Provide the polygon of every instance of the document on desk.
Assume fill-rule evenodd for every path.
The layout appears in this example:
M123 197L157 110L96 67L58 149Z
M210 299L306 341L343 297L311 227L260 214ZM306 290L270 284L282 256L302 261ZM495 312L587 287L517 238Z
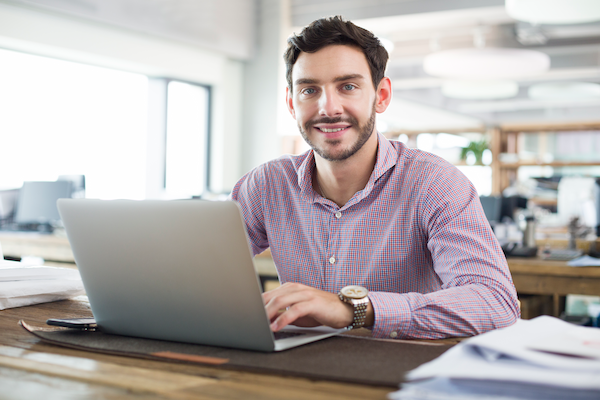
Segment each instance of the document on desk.
M568 262L567 265L574 267L596 266L600 266L600 258L596 258L588 256L589 255L585 255L580 257L579 257Z
M500 399L600 399L600 329L576 326L555 318L545 316L530 320L519 320L514 326L489 332L464 341L431 362L424 364L407 374L408 384L403 385L401 390L390 395L391 399Z
M84 293L84 288L78 271L74 269L42 266L24 266L18 262L0 260L0 310L10 308L42 303L70 298Z

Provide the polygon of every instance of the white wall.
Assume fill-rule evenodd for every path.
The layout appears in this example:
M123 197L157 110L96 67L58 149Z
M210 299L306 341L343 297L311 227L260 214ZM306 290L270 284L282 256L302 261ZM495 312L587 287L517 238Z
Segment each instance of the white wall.
M229 190L241 174L240 159L242 116L242 87L244 67L243 62L230 59L223 54L169 40L49 12L4 3L0 3L0 48L13 50L143 74L155 77L168 77L210 85L213 91L212 116L213 130L211 178L217 190Z
M282 137L278 131L281 125L278 121L281 113L281 104L284 104L285 83L282 58L286 44L285 40L289 33L291 24L290 5L288 0L259 0L257 7L258 11L257 22L258 22L256 51L254 57L246 63L244 78L244 127L243 138L242 171L246 172L259 164L274 158L280 155Z

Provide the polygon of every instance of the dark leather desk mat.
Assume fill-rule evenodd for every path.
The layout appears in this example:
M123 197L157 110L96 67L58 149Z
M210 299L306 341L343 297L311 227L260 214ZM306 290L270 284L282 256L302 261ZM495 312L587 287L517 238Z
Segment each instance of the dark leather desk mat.
M88 331L51 327L35 327L21 321L23 327L43 341L58 345L82 350L167 361L200 363L215 365L221 367L303 377L320 380L331 380L356 383L397 387L404 379L404 374L420 365L437 357L452 346L430 343L386 340L349 336L337 336L280 352L270 353L165 341L106 334L98 331Z

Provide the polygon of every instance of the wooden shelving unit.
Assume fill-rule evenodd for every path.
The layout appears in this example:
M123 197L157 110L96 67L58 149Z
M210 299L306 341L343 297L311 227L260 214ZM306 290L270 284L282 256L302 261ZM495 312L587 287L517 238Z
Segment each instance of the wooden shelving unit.
M555 123L505 124L493 129L491 133L491 149L493 154L492 171L492 193L498 195L515 180L517 179L517 172L520 167L533 166L566 167L587 167L600 166L600 159L593 161L555 161L547 162L540 158L533 160L521 160L514 162L501 161L501 154L519 154L519 135L526 134L540 134L544 135L549 133L583 131L591 131L600 130L600 121L585 121L587 122L563 123ZM539 149L542 152L546 149Z

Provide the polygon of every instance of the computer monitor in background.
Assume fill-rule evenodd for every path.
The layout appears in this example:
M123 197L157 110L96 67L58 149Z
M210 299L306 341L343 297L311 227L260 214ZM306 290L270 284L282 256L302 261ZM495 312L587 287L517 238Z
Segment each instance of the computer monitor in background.
M75 198L85 198L85 190L86 186L85 183L85 175L60 175L56 181L70 181L72 184L72 192L70 197Z
M0 190L0 225L6 221L12 220L16 206L20 189L9 189L7 190Z
M495 222L500 222L501 218L502 204L502 196L480 196L480 200L486 217L492 226Z
M31 181L29 182L24 182L19 194L14 222L20 225L31 224L35 224L40 226L42 231L52 231L52 225L61 220L56 203L59 198L70 198L72 194L72 181L55 181L53 182Z

